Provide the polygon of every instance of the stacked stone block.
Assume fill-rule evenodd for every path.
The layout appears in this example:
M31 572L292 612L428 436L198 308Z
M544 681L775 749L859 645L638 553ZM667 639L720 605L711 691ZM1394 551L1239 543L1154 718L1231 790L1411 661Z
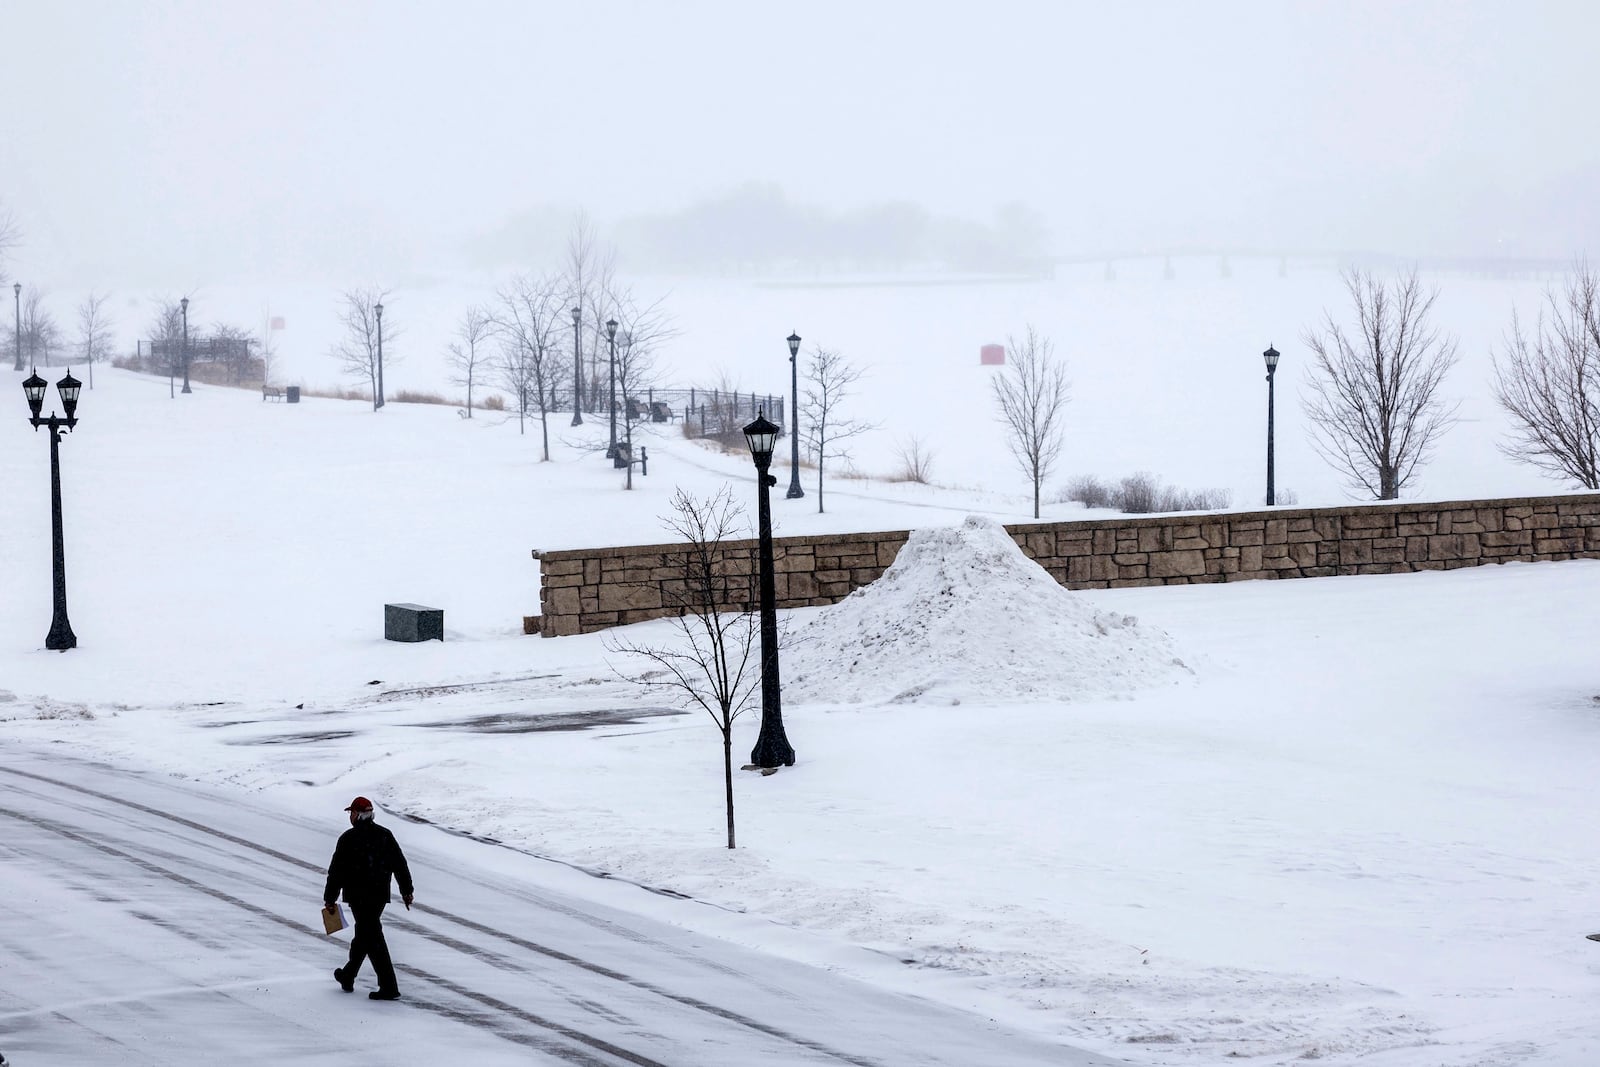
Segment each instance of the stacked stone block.
M1007 528L1021 549L1069 589L1101 588L1454 569L1491 563L1600 558L1600 493L1551 497L1420 504L1398 504L1015 525ZM540 633L546 637L582 633L678 613L682 545L652 545L536 553L542 572ZM775 539L777 601L780 609L831 604L880 576L909 537L906 531ZM755 598L756 542L748 540L724 544L731 608L741 607Z

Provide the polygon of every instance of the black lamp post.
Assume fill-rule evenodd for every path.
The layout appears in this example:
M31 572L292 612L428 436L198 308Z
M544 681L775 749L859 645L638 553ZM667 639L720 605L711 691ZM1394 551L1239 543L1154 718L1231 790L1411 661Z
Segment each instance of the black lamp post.
M616 345L615 340L618 323L613 319L609 319L606 323L609 347L610 366L609 371L610 434L610 442L607 452L607 458L615 460L617 455L617 443L616 420L617 409L616 396Z
M374 410L380 409L385 403L384 394L383 371L383 305L378 301L375 305L377 341L377 360L376 393L374 401Z
M802 498L805 494L801 486L799 468L797 357L802 339L793 331L787 340L789 346L791 365L791 424L789 428L791 439L791 482L786 494L786 499Z
M20 371L23 367L20 327L20 294L22 286L19 282L14 284L15 310L15 353L14 370Z
M189 378L189 350L187 326L187 310L189 303L189 298L183 297L180 302L182 311L183 331L182 342L183 348L182 355L183 359L184 383L181 392L185 394L192 394Z
M794 765L795 754L785 735L781 712L776 612L775 571L772 541L769 490L777 481L769 472L773 449L780 428L758 412L758 419L743 428L758 474L759 501L758 505L762 719L757 742L752 752L751 763L763 769Z
M78 423L75 414L81 384L69 372L56 384L66 416L61 418L53 412L45 419L40 414L48 383L34 371L22 384L31 412L30 423L36 430L42 426L48 428L50 436L53 560L53 619L46 641L46 649L62 651L76 647L77 642L68 619L64 567L64 545L58 448L62 429L70 430Z
M580 326L581 320L581 308L575 305L571 310L571 316L574 329L574 367L573 404L574 410L571 426L582 425L581 408L582 379Z
M1281 354L1270 345L1263 355L1267 370L1268 394L1267 457L1267 476L1266 505L1275 506L1274 461L1274 375Z

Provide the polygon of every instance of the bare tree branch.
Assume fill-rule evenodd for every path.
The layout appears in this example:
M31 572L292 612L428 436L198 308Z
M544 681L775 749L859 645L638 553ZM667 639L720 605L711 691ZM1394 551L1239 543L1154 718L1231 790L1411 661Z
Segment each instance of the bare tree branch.
M665 692L682 704L703 709L717 726L723 742L727 848L735 848L732 743L732 723L751 706L760 681L758 662L759 628L748 548L733 549L725 543L742 534L743 510L734 501L731 487L725 486L710 498L700 500L678 489L672 500L673 513L662 524L685 544L682 552L664 555L659 565L676 573L662 588L679 612L674 622L680 639L676 644L648 644L616 636L607 637L606 650L643 659L652 669L626 677L649 690ZM743 607L729 611L720 606L732 603Z
M45 294L36 288L26 289L21 306L21 350L17 354L17 369L21 369L22 358L25 353L28 365L52 365L52 356L63 347L60 328L53 314L44 305Z
M598 371L598 353L603 350L605 334L602 324L610 315L608 296L614 288L614 250L600 240L587 214L579 212L568 238L565 267L565 285L567 305L580 311L577 350L574 354L573 381L575 419L579 411L594 411L601 400ZM588 360L585 369L582 340L587 335Z
M91 291L77 307L78 328L77 355L88 367L88 385L93 389L93 368L96 363L108 361L112 358L114 345L113 322L105 308L109 295Z
M277 331L274 325L274 319L269 306L263 306L260 323L260 348L262 367L262 386L270 384L274 375L275 358L277 353L276 335Z
M1502 350L1494 354L1495 396L1512 421L1511 440L1499 447L1508 457L1560 478L1569 479L1589 489L1600 488L1600 277L1586 262L1578 262L1559 293L1554 287L1546 291L1546 307L1541 309L1532 337L1525 334L1516 315Z
M11 253L21 242L21 230L12 212L0 205L0 282L10 281L6 273L6 263Z
M875 424L841 417L838 409L852 393L852 387L863 376L864 371L849 364L839 352L818 346L814 349L806 368L804 398L800 408L803 426L802 441L807 451L817 461L817 511L824 513L824 468L828 459L847 460L850 454L846 446L849 441L873 428Z
M1438 393L1445 376L1456 361L1456 340L1439 335L1429 321L1438 290L1424 292L1414 269L1388 286L1357 269L1343 276L1356 313L1358 330L1351 336L1329 313L1320 332L1306 332L1305 342L1314 355L1314 373L1302 405L1313 430L1313 444L1325 460L1344 475L1349 485L1382 500L1397 499L1432 453L1439 436L1456 421L1457 404L1447 404Z
M536 412L540 418L542 441L541 461L550 461L548 416L558 403L557 393L570 379L572 367L566 362L563 323L567 322L565 281L557 276L517 276L499 291L495 323L502 343L499 367L502 383L518 402L519 432L530 413Z
M643 306L629 289L611 295L619 324L616 339L618 414L623 423L628 462L624 489L633 489L633 442L635 424L649 418L648 407L644 399L657 380L656 358L663 346L678 333L664 306L664 297Z
M368 287L348 290L341 294L342 305L338 319L345 329L345 336L332 347L331 352L346 374L367 380L372 396L375 410L381 406L379 392L379 319L376 308L390 298L390 291ZM382 324L383 364L388 367L399 361L394 354L392 342L400 333L392 327L392 318Z
M1009 431L1008 446L1021 469L1030 479L1033 490L1033 518L1040 518L1041 487L1059 457L1063 443L1065 410L1070 398L1070 388L1064 365L1055 362L1053 342L1039 335L1030 324L1020 344L1014 337L1008 337L1005 369L992 380L993 393L1000 410L1001 419Z
M466 390L466 417L471 418L474 408L473 393L475 381L481 370L480 365L484 362L488 341L498 329L493 316L483 307L475 305L466 309L457 325L456 340L449 343L447 361L456 373L450 379L452 383L464 386Z

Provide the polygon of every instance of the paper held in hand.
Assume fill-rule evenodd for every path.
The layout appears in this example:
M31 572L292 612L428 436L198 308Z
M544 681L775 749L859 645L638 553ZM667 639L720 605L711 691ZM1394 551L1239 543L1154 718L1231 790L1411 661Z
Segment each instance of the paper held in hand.
M342 904L337 903L330 907L324 907L321 912L325 933L332 934L345 928L347 924Z

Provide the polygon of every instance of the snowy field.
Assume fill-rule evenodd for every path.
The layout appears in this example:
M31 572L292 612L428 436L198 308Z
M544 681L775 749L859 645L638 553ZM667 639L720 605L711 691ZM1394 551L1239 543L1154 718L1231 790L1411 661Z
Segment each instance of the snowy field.
M41 649L50 611L47 447L13 394L0 428L0 731L16 752L61 751L194 780L309 817L326 810L330 842L349 795L584 871L611 906L630 907L622 881L686 896L634 891L637 906L679 927L979 1012L1005 1026L1133 1063L1589 1064L1600 1061L1600 948L1581 936L1600 927L1600 830L1591 814L1600 689L1593 667L1600 562L1508 566L1460 572L1069 594L1044 587L966 528L867 600L791 614L796 672L784 715L800 761L777 775L736 779L740 849L722 848L721 754L713 725L641 696L600 635L542 641L519 632L539 601L532 549L657 540L672 489L754 488L748 457L718 455L656 427L649 474L631 494L598 453L604 426L559 427L556 461L545 465L512 420L459 417L449 408L307 400L293 407L210 386L170 401L166 382L100 368L62 448L70 605L80 648L60 656ZM870 403L895 412L859 464L883 472L895 433L924 431L947 467L940 487L835 482L823 517L808 499L775 502L779 534L961 526L968 514L1008 523L1028 518L1027 484L1009 473L980 391L975 347L1033 318L1071 359L1077 399L1066 470L1116 475L1146 468L1179 485L1255 491L1264 393L1259 349L1285 341L1339 291L1332 275L1241 284L1190 287L1184 306L1132 314L1135 280L1061 283L1029 296L997 291L848 291L861 327L838 345L875 369ZM1502 314L1537 286L1463 281L1448 289L1463 332L1462 412L1484 420L1457 427L1419 494L1435 499L1550 488L1499 458L1481 375ZM787 373L782 333L829 339L801 313L841 299L829 292L756 290L772 362L741 384L777 391ZM1343 499L1285 414L1293 380L1280 373L1279 478L1310 504ZM383 602L414 601L445 608L446 642L407 647L381 640ZM715 346L709 311L685 317L685 377L748 353L752 332ZM929 582L953 588L981 627L894 633L908 610L935 616ZM1210 304L1214 315L1188 351L1171 349ZM864 657L855 638L876 623L883 655ZM1063 311L1073 293L1093 293L1097 313ZM740 719L734 751L749 751L757 723ZM299 353L311 382L326 336ZM1112 348L1120 316L1140 347ZM737 323L755 312L730 300L717 306ZM852 683L826 685L829 656ZM648 623L640 638L668 640L666 624ZM1258 317L1281 296L1280 326Z

